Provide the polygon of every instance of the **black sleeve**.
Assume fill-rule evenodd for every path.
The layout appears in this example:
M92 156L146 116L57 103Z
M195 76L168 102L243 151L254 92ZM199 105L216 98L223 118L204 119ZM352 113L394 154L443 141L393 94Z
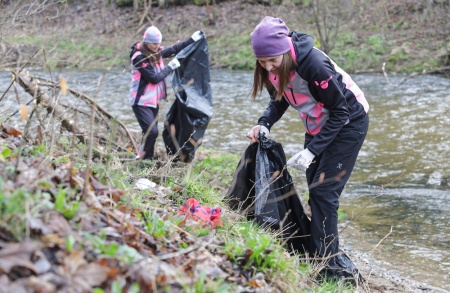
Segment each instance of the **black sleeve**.
M168 67L163 68L160 72L157 72L151 63L142 55L138 55L137 57L133 59L133 65L138 69L141 74L141 77L144 81L149 82L153 84L156 84L164 80L168 75L172 73L172 68Z
M289 106L289 104L283 97L280 101L276 101L274 97L273 97L276 93L273 91L269 91L270 97L270 101L266 109L263 114L259 119L258 121L258 125L262 125L268 128L269 132L271 128L280 118L281 118L286 111Z
M192 38L189 38L185 40L177 43L169 47L165 47L162 51L161 53L163 58L167 58L177 54L179 52L186 47L191 44L195 42L194 41Z
M329 118L318 134L316 134L307 147L313 154L318 155L330 144L342 128L349 120L349 112L346 100L343 94L338 76L339 76L329 58L323 56L323 54L318 54L323 60L319 59L314 68L311 75L310 90L317 101L324 104L324 108L329 111ZM321 80L327 81L328 86L324 87L317 81L323 81Z

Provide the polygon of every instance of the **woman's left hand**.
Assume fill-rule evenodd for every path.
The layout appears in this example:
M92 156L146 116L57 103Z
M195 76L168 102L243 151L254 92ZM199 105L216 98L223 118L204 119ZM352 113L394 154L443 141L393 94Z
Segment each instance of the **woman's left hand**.
M195 42L201 39L202 37L202 33L199 29L199 31L194 32L191 37L193 40Z
M312 162L315 157L315 155L311 152L310 152L308 148L305 148L305 149L299 152L287 161L287 166L295 168L301 171L306 171L306 170Z

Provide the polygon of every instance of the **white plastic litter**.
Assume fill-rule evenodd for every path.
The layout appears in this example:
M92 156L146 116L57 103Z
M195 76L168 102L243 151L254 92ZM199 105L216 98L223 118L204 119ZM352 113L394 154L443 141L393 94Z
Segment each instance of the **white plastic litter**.
M145 178L139 178L135 184L135 188L141 190L146 190L154 188L156 185L157 184Z

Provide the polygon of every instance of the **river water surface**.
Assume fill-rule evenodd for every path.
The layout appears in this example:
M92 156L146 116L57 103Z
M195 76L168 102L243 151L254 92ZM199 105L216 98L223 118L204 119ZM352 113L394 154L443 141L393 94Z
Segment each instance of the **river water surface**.
M450 291L450 92L450 79L428 75L407 79L400 77L386 78L382 75L370 74L360 74L352 76L365 94L370 104L370 128L350 181L342 194L341 209L351 216L358 215L343 232L344 240L352 249L357 250L380 262L383 266L398 271L403 275L417 281ZM254 125L267 104L268 97L264 94L254 102L249 97L252 81L252 71L211 70L211 84L213 96L214 112L203 141L205 147L239 154L243 153L248 144L245 133ZM105 75L97 100L100 105L116 116L132 130L139 131L139 127L128 104L128 94L130 78L129 72L110 72ZM282 144L288 158L301 148L303 141L303 130L300 120L294 110L290 109L272 129L270 137ZM95 93L102 72L70 72L62 74L70 87L89 94ZM4 92L10 80L9 73L0 72L0 95ZM307 190L302 177L294 175L296 187L300 192ZM160 118L161 123L172 102L163 103ZM8 97L0 103L15 103L15 99ZM157 143L163 146L161 135Z

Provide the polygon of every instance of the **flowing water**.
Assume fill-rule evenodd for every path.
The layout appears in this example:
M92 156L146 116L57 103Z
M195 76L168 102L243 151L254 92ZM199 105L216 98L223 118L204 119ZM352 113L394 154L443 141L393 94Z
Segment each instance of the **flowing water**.
M351 216L358 215L343 232L344 241L354 249L366 254L384 266L393 269L414 280L450 291L450 120L450 79L428 75L407 79L400 77L387 78L374 74L362 74L352 76L365 93L370 105L370 128L350 181L342 194L341 209ZM268 99L265 93L254 102L249 96L252 82L252 71L211 70L211 79L214 107L214 112L203 141L205 147L239 154L243 153L248 144L245 134L256 122L266 105ZM108 111L116 116L132 130L140 131L128 102L129 72L110 72L105 75L97 72L70 72L62 74L69 86L91 95L96 94L98 103ZM301 148L303 141L303 130L300 120L294 110L290 109L272 129L271 138L281 143L288 158ZM10 80L8 72L0 72L0 97L5 90ZM306 190L302 176L293 176L298 191ZM9 102L14 109L15 100L9 93L1 102L4 110ZM170 100L162 105L160 118L161 123L171 104ZM100 79L100 91L95 94ZM157 143L163 146L161 135ZM162 123L158 124L162 132Z

